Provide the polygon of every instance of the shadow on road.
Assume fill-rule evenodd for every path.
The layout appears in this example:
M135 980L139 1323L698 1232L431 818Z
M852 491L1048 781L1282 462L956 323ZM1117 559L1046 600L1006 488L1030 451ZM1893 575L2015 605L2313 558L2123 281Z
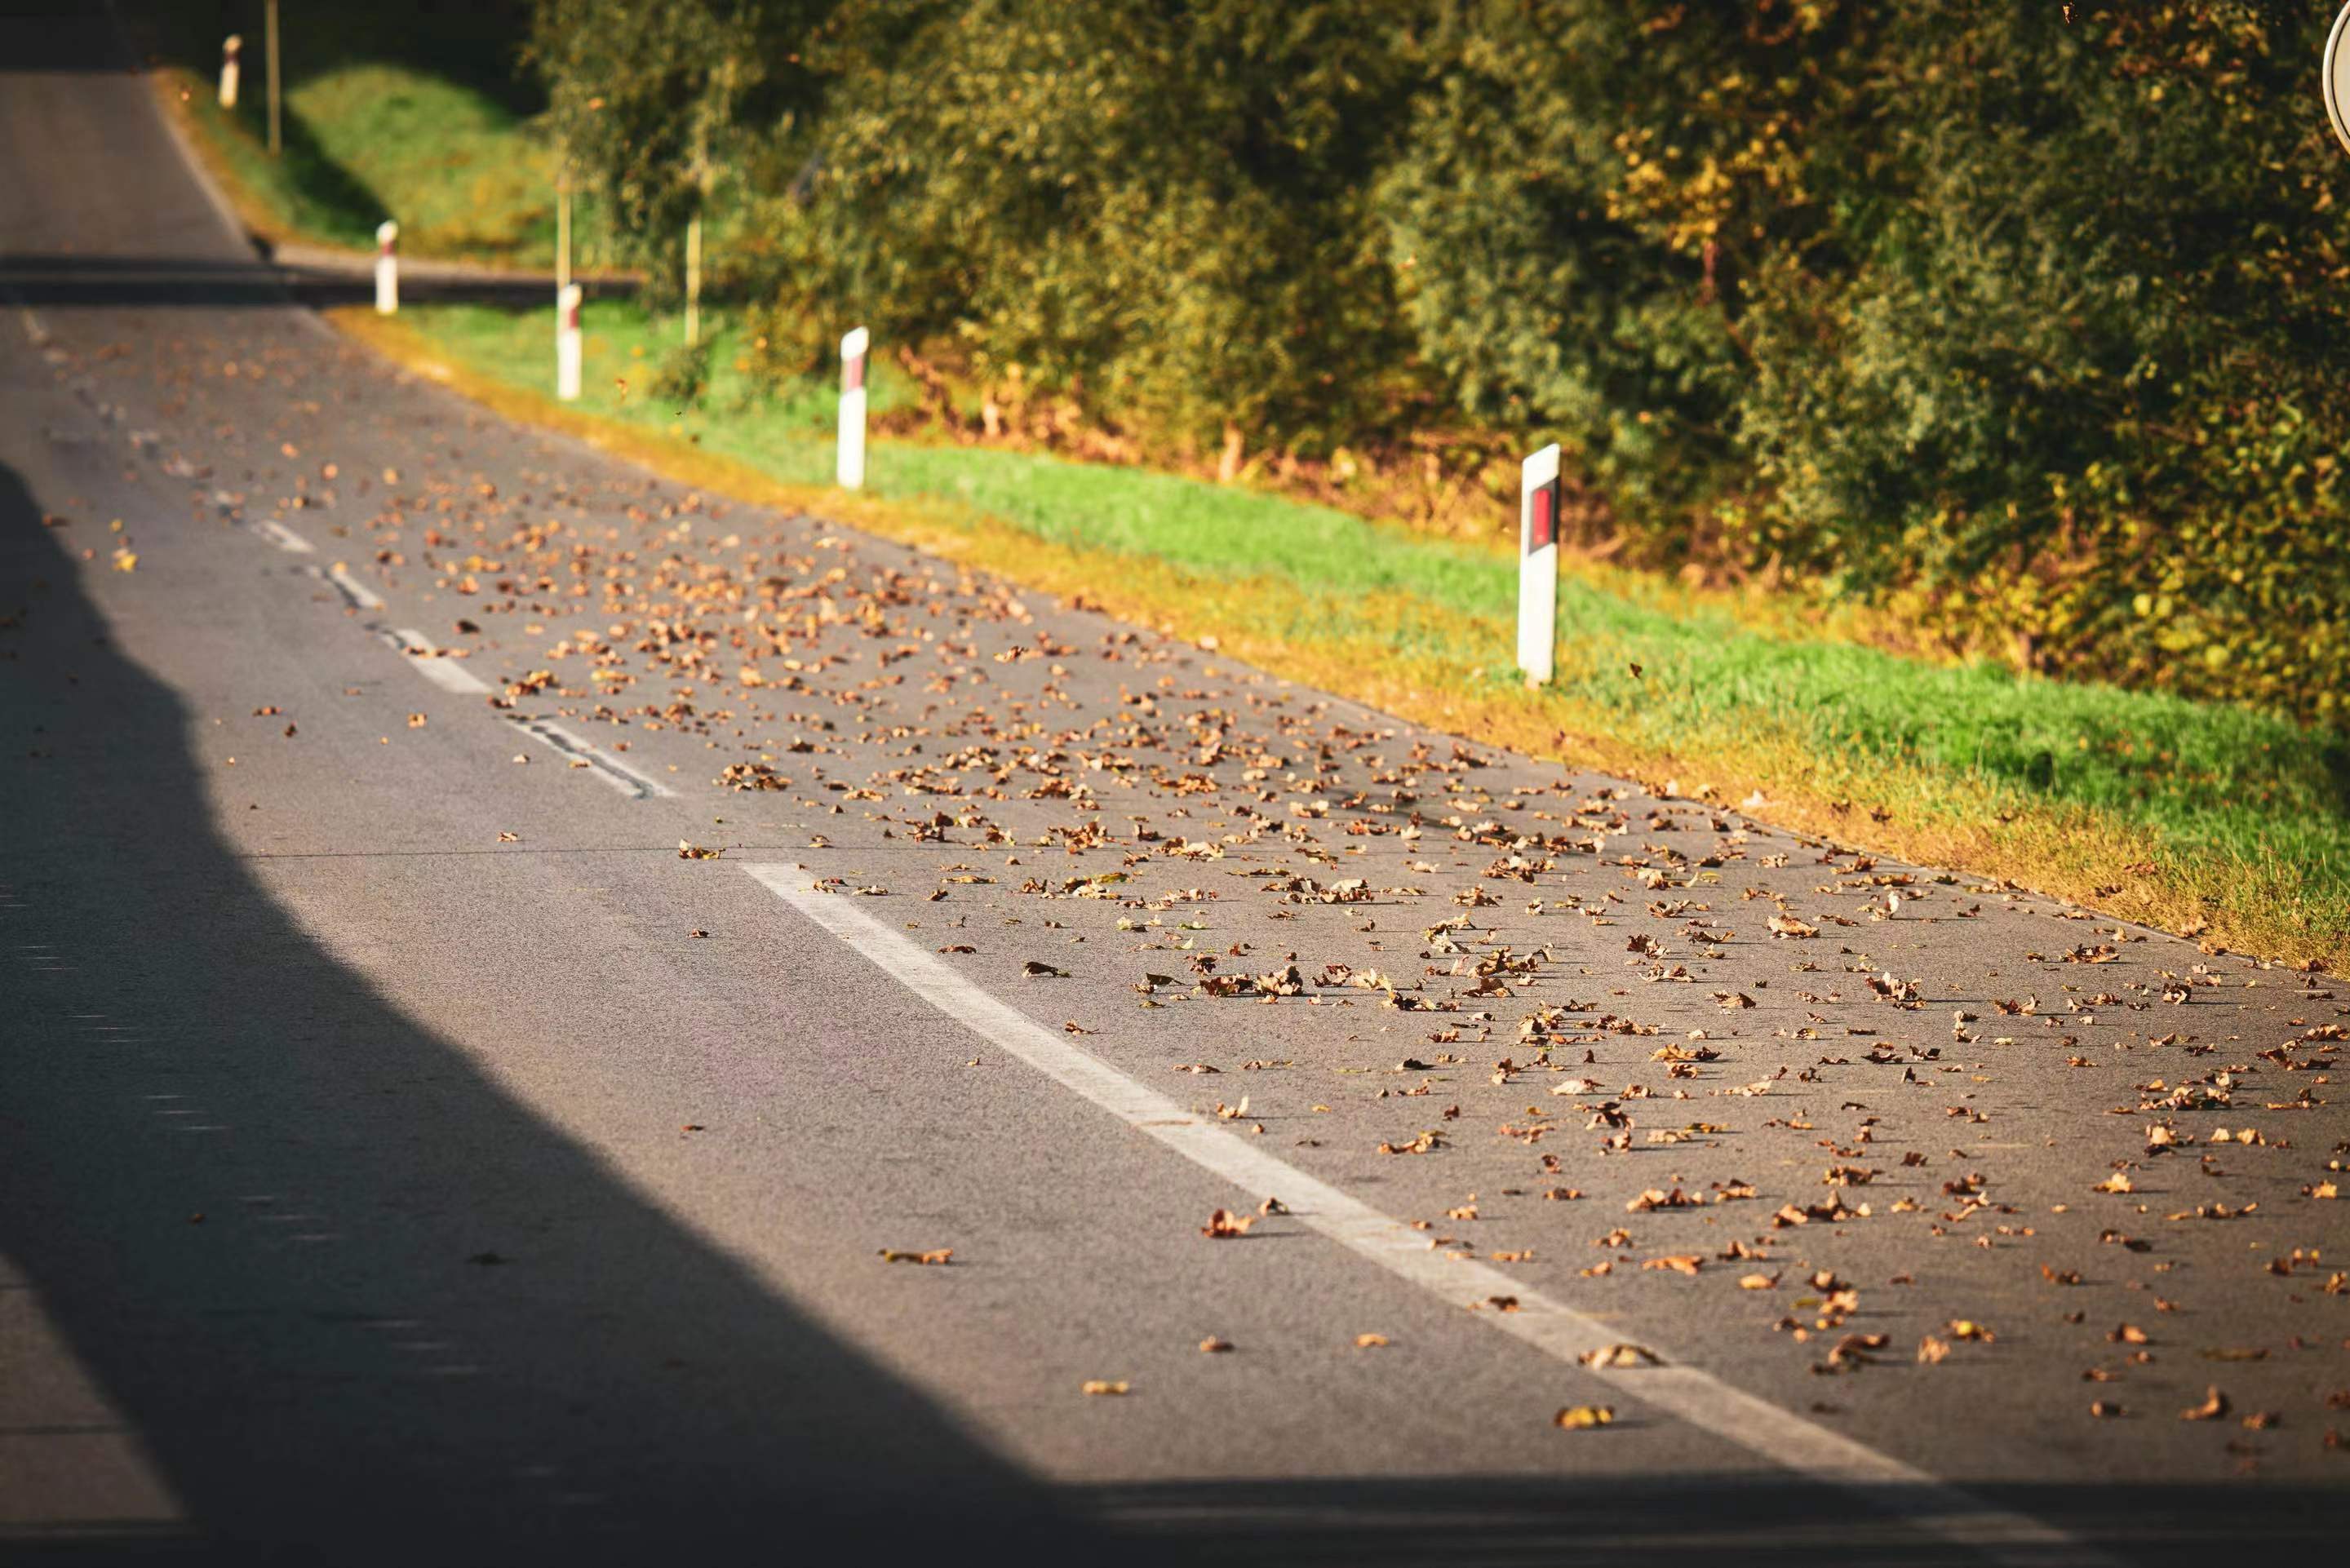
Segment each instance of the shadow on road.
M119 653L19 476L0 468L0 1238L88 1374L140 1435L219 1561L645 1561L689 1545L815 1561L933 1556L955 1534L1062 1552L1094 1539L1066 1504L982 1449L931 1405L659 1210L323 950L214 833L186 736L195 721L172 692ZM127 1543L100 1538L43 1545L44 1552L105 1557Z
M193 258L154 258L16 254L0 255L0 298L32 306L144 308L281 307L290 300L312 308L374 302L372 275L276 264L257 254L251 263ZM401 270L400 293L403 303L483 303L514 308L553 306L553 285L546 279L527 274L507 278L483 272L443 276L411 265ZM630 294L634 286L623 279L582 285L597 296Z
M1331 1568L1368 1563L1463 1563L1482 1568L1623 1563L1709 1568L1756 1565L1978 1565L1991 1562L2074 1568L2093 1546L2138 1568L2202 1568L2251 1548L2268 1564L2334 1563L2350 1519L2350 1490L2262 1487L2248 1477L2236 1485L2156 1486L2120 1479L2101 1486L2016 1486L1972 1489L1971 1496L2071 1532L2072 1541L2006 1543L1995 1553L1934 1538L1910 1521L1939 1511L1940 1499L1896 1491L1841 1492L1770 1474L1678 1471L1642 1477L1381 1477L1166 1483L1098 1489L1091 1500L1106 1517L1146 1539L1220 1568ZM1561 1443L1606 1444L1607 1435L1561 1436Z

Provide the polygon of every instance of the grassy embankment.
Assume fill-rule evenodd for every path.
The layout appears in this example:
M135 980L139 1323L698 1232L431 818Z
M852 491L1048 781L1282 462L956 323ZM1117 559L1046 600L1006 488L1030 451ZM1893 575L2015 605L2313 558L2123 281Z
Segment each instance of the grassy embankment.
M553 148L532 124L539 101L513 70L513 43L498 20L458 6L426 27L402 7L348 7L326 16L288 12L283 32L283 153L274 158L265 148L265 49L257 32L245 36L240 103L234 112L221 110L215 99L218 38L210 36L211 7L159 0L143 21L160 57L167 103L196 136L252 231L266 240L373 250L375 227L388 216L400 221L403 254L540 269L550 265L556 230ZM578 226L590 252L580 258L583 271L597 265L592 213Z
M676 327L625 302L597 302L588 315L588 396L577 406L553 404L546 320L475 306L411 309L392 323L352 312L347 329L511 416L567 429L701 485L825 514L1196 639L1273 670L1471 736L1740 800L1762 791L1761 816L1930 864L1995 877L2265 957L2350 960L2350 762L2342 741L2259 712L2098 686L2054 683L1989 666L1929 663L1816 636L1796 621L1609 571L1574 574L1560 588L1560 678L1548 691L1527 692L1510 673L1514 565L1504 551L1427 537L1249 489L992 448L884 440L875 446L864 497L830 492L829 392L815 384L770 394L740 376L723 315L706 396L685 410L655 403L645 389ZM288 100L321 116L316 145L333 148L428 90L392 67L365 67ZM266 215L301 210L276 165L254 152L246 128L199 111L190 122L239 201ZM382 171L355 151L343 171L381 207L432 171ZM520 200L505 213L477 210L466 221L528 234ZM907 394L884 366L875 390L880 409ZM499 137L521 158L527 130L511 118ZM348 217L316 224L322 238L348 232Z

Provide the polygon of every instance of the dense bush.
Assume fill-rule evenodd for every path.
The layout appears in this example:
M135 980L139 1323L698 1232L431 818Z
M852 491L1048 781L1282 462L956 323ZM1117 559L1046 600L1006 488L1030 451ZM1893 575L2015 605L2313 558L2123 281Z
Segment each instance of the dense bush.
M1164 438L1318 452L1420 424L1559 438L1648 558L1786 572L1890 603L1928 630L2033 665L2338 716L2350 680L2350 540L2336 460L2345 429L2344 160L2312 88L2329 8L2281 0L2078 5L2009 0L1892 7L1846 0L543 0L537 49L560 119L630 220L654 237L710 185L679 184L698 147L739 176L741 228L784 359L813 358L828 335L785 323L862 317L1007 401L1044 395Z
M926 5L876 0L839 15L826 58L837 67L821 138L825 176L806 216L821 287L898 340L947 339L999 397L1073 396L1092 410L1190 437L1327 441L1361 426L1409 349L1380 254L1371 201L1372 178L1400 128L1410 78L1382 0L1212 0L1176 6L1148 0L945 0Z

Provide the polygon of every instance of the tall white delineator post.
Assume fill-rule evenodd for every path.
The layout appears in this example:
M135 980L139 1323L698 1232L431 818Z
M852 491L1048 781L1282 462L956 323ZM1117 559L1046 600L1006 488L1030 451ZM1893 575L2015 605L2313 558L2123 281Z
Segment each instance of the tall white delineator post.
M1517 634L1517 664L1530 683L1547 683L1554 674L1558 551L1560 449L1555 442L1526 458L1522 464L1519 610Z
M376 311L380 315L394 315L398 308L398 279L396 248L398 223L388 220L379 226L376 234L379 248L375 263Z
M222 64L219 79L218 99L220 109L232 111L236 106L241 75L240 57L242 40L240 35L231 34L224 41Z
M581 392L582 358L582 330L580 321L582 288L575 284L567 284L558 290L556 335L556 333L557 398L563 401L577 400Z
M841 342L842 382L838 427L837 483L846 489L862 489L865 478L867 407L866 364L869 344L869 332L861 327L847 333Z

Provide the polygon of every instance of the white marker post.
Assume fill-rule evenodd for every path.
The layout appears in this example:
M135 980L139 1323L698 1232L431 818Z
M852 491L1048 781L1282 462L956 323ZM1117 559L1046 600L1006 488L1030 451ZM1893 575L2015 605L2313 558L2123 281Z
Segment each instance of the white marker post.
M869 332L860 326L845 336L841 343L842 379L838 430L837 483L843 488L862 489L865 476L867 405L866 364L869 344Z
M1530 684L1547 683L1554 675L1560 487L1560 450L1555 442L1525 459L1522 466L1521 514L1521 567L1516 662Z
M223 59L219 79L218 99L220 108L225 110L234 110L237 101L241 70L240 65L241 36L232 33L224 39Z
M557 368L557 400L564 401L577 400L581 392L582 358L583 347L580 317L582 291L578 285L567 284L558 290L557 322L556 339Z
M379 314L388 316L396 314L398 307L398 274L396 252L398 223L388 220L380 225L376 233L379 248L375 265L376 309Z

